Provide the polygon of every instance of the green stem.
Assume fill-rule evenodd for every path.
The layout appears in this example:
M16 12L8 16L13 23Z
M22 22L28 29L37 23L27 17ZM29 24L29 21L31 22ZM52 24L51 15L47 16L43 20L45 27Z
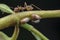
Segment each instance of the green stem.
M19 27L19 23L18 20L15 26L14 32L11 38L11 40L17 40L18 34L19 36L19 30L20 32Z
M17 40L17 39L19 32L19 27L16 27L15 25L15 29L13 34L11 38L11 40Z
M4 33L0 31L0 40L10 40L10 37L9 37Z
M0 31L0 40L17 40L17 39L19 32L19 24L16 24L15 27L14 32L12 36L13 37L9 37L4 33Z
M24 23L26 24L22 24L21 26L26 29L30 31L31 32L32 32L40 38L42 39L40 40L50 40L46 37L40 32L31 25Z
M41 40L41 38L33 32L31 32L33 36L34 36L36 40Z
M15 26L16 20L16 16L19 20L19 21L23 18L27 17L31 18L32 13L33 14L36 14L40 16L42 18L49 18L60 17L60 10L43 10L39 11L30 11L17 13L15 15L13 14L7 16L2 18L0 18L0 30L6 28L11 26L9 25L13 25L14 24Z

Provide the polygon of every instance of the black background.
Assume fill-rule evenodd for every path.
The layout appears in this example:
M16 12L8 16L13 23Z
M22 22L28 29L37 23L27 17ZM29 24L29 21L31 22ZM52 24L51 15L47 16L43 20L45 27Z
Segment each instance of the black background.
M34 26L36 27L34 28L36 28L40 31L51 40L59 40L60 38L60 18L52 18L48 19L41 19L41 22L37 23L37 24L30 22L28 23L31 24ZM25 1L26 2L28 3L26 4L33 4L37 6L43 10L56 10L60 9L60 4L59 6L60 2L59 4L60 1L58 0L0 0L0 3L4 3L11 7L17 7L15 6L20 5L25 6L23 5ZM20 33L17 40L36 40L31 34L30 32L20 27ZM9 36L11 36L13 32L13 29L15 28L11 27L10 28L6 28L6 29L0 31L6 32L5 33ZM2 14L1 10L0 13L0 18L7 15L9 14Z

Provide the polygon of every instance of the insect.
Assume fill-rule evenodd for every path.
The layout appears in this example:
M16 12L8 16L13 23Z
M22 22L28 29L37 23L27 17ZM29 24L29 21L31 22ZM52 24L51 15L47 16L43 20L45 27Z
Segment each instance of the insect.
M41 9L33 4L29 5L27 5L26 1L24 4L24 7L20 6L18 6L14 8L14 12L18 12L26 10L29 11L33 10L35 6L35 8L36 8L40 10ZM34 6L34 7L33 7L33 6Z
M33 4L27 5L26 1L24 4L24 7L20 6L18 6L14 8L14 12L18 12L26 10L29 11L33 10L35 6L35 8L36 8L40 10L41 10L41 9ZM32 16L32 22L36 23L40 22L39 18L40 20L40 16L36 15L37 14L32 14L31 18ZM20 23L25 23L29 21L31 19L27 18L25 18L21 20ZM34 6L34 7L33 7L33 6Z
M41 9L33 4L29 5L27 5L26 1L24 4L24 7L20 6L15 7L14 10L16 12L22 11L26 10L29 11L33 10L35 6L35 8L36 8L40 10L41 10ZM33 14L31 15L32 19L32 22L37 23L41 21L39 20L41 17L35 14ZM20 23L25 23L29 21L31 19L27 18L25 18L21 20ZM33 6L34 6L34 7L33 7Z

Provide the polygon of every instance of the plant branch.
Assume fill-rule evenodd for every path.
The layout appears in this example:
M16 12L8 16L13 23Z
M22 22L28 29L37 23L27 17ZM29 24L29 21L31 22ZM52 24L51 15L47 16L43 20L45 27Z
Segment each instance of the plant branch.
M24 24L21 25L21 26L31 32L37 39L37 40L41 40L39 39L44 40L50 40L46 37L40 32L31 25L30 25L26 23Z
M15 25L16 21L16 17L20 20L26 17L32 18L31 17L32 14L36 14L40 16L42 18L49 18L60 17L60 10L40 10L38 11L30 11L22 12L14 14L12 14L2 18L0 18L0 30L6 28L11 26L9 25Z

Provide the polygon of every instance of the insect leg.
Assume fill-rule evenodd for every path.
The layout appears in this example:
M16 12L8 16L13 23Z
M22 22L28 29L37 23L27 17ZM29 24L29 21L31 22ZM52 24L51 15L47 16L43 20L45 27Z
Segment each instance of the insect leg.
M41 10L41 9L33 4L31 4L31 5L40 10Z

